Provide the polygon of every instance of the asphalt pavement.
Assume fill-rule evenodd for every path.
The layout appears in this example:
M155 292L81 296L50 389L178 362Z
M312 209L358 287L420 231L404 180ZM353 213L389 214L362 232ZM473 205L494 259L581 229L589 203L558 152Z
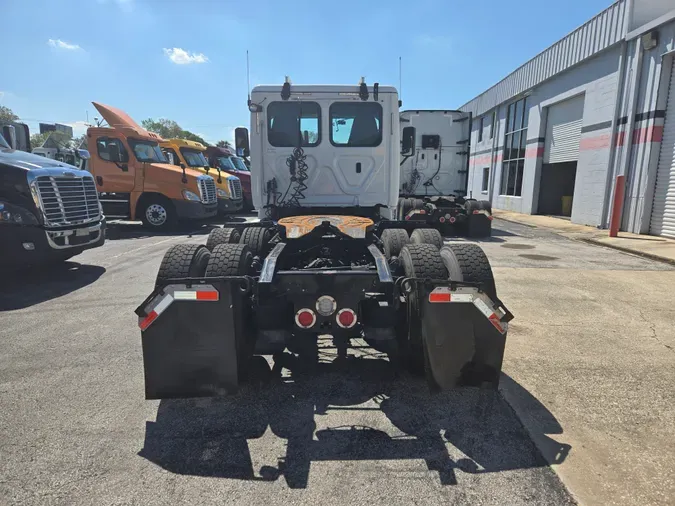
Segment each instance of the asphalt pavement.
M538 324L556 319L557 308L571 298L578 302L584 292L556 293L556 285L577 278L593 291L593 274L606 275L616 290L618 279L647 273L664 284L674 270L662 264L566 239L522 226L495 221L495 237L482 243L495 269L500 296L516 316L509 338L500 393L469 389L430 395L423 381L395 373L384 357L364 346L343 363L335 363L331 347L322 348L320 369L311 376L288 374L282 380L260 388L248 387L235 397L220 399L144 401L140 335L134 310L151 291L162 255L174 243L205 242L209 228L172 235L150 235L134 224L112 225L106 246L83 253L61 268L5 276L0 283L0 504L320 504L567 504L590 496L576 469L585 469L587 457L577 459L578 467L565 468L589 443L577 426L578 419L567 408L584 384L580 377L573 383L561 368L546 369L557 361L545 348L568 354L561 362L567 364L574 353L554 341L567 337L548 328L543 338ZM671 415L666 392L657 405ZM549 465L551 461L566 481L571 493ZM566 313L564 323L571 325L575 315ZM590 423L603 424L596 412ZM658 500L658 494L638 496ZM653 466L648 458L636 462ZM593 318L578 308L586 320Z

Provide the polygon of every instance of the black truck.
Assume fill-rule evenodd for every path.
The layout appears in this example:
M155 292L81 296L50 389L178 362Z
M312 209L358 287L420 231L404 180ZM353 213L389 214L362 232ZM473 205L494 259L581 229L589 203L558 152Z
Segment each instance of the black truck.
M88 249L103 245L105 240L105 221L99 201L93 177L87 172L65 163L10 148L9 144L0 135L0 264L4 266L41 264L64 261Z

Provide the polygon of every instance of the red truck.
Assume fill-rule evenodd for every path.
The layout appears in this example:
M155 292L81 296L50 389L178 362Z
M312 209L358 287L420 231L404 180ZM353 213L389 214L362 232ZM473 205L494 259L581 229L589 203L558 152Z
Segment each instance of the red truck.
M212 146L208 146L205 153L211 167L216 168L238 177L241 182L244 203L243 207L247 210L252 210L253 206L251 188L251 176L249 168L245 165L244 161L227 148Z

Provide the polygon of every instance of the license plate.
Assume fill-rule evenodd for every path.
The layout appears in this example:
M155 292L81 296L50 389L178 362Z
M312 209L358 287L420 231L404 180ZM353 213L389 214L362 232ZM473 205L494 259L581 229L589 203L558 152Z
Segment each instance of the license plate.
M89 229L85 228L81 228L83 229L76 229L76 236L80 237L87 236L90 234Z

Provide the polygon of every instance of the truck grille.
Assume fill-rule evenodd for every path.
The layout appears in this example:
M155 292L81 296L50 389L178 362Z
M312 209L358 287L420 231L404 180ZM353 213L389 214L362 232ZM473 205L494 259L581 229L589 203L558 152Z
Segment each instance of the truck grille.
M238 200L242 198L242 190L241 181L238 179L229 179L228 182L231 195L233 200Z
M210 204L215 203L217 198L215 181L210 177L204 177L199 179L199 187L202 203L206 204Z
M35 185L39 198L40 207L44 213L47 225L55 226L79 224L100 219L100 210L97 192L93 178L89 177L81 177L40 176L35 179Z

